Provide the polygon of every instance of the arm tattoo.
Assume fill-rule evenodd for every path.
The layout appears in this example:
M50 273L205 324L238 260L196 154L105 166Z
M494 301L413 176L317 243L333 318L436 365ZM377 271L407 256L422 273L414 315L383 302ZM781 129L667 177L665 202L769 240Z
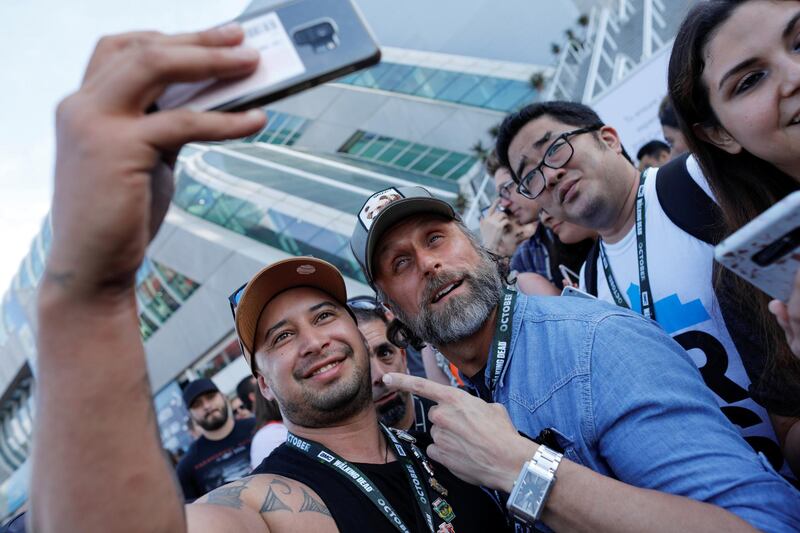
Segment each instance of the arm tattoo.
M275 478L270 484L268 492L260 510L260 513L265 513L275 511L287 510L292 512L291 508L283 502L273 490L272 485L278 485L283 489L281 492L286 495L291 494L292 490L289 485L282 481Z
M201 501L205 503L238 509L242 509L242 503L241 494L247 487L252 478L245 478L221 487L207 494Z
M299 512L317 512L328 516L332 516L325 505L315 499L303 489L301 488L304 496L304 500Z

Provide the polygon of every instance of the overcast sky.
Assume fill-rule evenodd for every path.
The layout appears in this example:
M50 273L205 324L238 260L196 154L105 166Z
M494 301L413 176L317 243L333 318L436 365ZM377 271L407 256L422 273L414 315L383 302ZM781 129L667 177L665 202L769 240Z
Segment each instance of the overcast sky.
M247 0L156 0L116 1L84 0L77 2L7 0L0 3L0 48L4 62L0 74L0 212L0 294L5 292L49 208L52 185L52 167L54 158L53 113L58 101L76 88L95 43L101 35L139 29L154 29L170 32L203 28L234 17L248 4Z
M134 2L115 0L84 0L77 2L6 0L0 3L2 66L0 73L0 252L0 296L5 292L49 208L52 186L52 168L54 157L53 112L59 100L76 88L95 43L101 35L141 29L154 29L170 32L199 29L233 18L248 4L248 0L138 0ZM558 10L545 0L438 0L411 0L399 6L392 3L396 17L379 17L389 4L389 0L361 0L367 20L372 15L376 33L384 44L432 49L445 52L455 49L490 58L495 50L503 49L505 58L534 63L550 62L549 42L559 39L564 27L577 16L577 11L571 3L564 1ZM474 31L453 33L445 40L437 29L445 25L452 27L473 27L486 17L498 17L513 30L499 35ZM406 24L396 24L398 17Z

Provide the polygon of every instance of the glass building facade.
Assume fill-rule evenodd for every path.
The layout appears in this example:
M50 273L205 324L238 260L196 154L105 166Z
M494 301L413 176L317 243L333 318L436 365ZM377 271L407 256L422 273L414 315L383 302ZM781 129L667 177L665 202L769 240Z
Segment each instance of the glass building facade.
M465 154L377 134L358 130L338 151L360 159L371 161L399 169L412 171L428 176L456 181L469 171L477 161L475 157Z
M468 73L388 62L382 62L369 69L337 80L338 83L398 93L436 100L506 112L513 111L538 99L541 95L529 82Z

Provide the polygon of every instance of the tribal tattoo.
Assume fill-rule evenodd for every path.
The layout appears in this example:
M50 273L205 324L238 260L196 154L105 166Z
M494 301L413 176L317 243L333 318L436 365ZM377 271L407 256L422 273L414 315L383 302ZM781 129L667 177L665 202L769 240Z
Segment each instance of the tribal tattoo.
M301 488L304 496L304 500L299 512L315 512L323 514L328 516L332 516L326 506L314 498L303 489Z
M291 494L292 490L289 485L282 481L275 478L270 484L266 497L261 508L260 513L265 513L273 511L287 510L292 512L291 508L283 502L273 490L272 485L277 485L283 488L282 493L286 495Z
M208 494L200 502L237 509L241 509L243 503L241 498L241 494L247 487L252 478L248 477L216 489Z

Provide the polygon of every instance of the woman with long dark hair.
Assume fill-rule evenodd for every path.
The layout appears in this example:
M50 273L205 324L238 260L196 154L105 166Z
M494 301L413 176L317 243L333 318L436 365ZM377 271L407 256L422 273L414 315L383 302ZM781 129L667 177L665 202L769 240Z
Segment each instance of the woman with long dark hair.
M731 234L788 194L800 188L800 1L752 0L707 0L695 6L686 17L676 37L669 67L669 94L688 145L703 170L722 212L721 236ZM761 291L718 266L715 277L718 291L731 301L726 319L753 333L747 341L761 357L747 362L754 385L753 395L769 410L787 459L795 472L800 472L800 361L800 311L800 290L795 290L789 305L773 302ZM789 315L790 310L795 314L793 323ZM769 309L778 314L778 321Z

